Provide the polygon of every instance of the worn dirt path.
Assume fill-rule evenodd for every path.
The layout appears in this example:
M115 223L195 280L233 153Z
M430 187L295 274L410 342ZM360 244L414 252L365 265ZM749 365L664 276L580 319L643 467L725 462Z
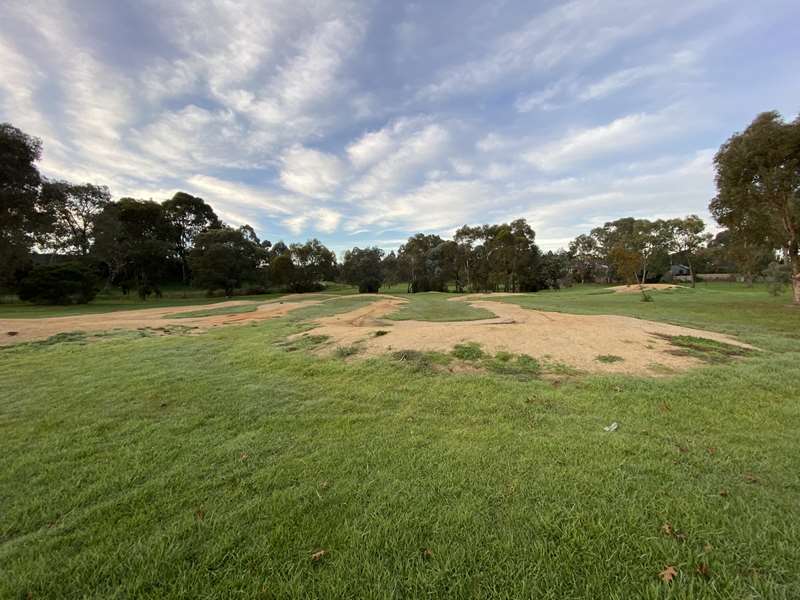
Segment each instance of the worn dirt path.
M178 325L196 328L200 331L223 325L251 322L282 316L296 309L306 306L319 304L325 300L296 300L301 295L289 295L277 300L265 302L261 301L239 300L202 305L126 310L107 313L60 317L13 319L0 319L0 345L6 345L29 341L45 339L59 333L80 331L88 333L116 330L155 329ZM181 318L177 317L182 313L236 307L256 304L256 309L252 312Z

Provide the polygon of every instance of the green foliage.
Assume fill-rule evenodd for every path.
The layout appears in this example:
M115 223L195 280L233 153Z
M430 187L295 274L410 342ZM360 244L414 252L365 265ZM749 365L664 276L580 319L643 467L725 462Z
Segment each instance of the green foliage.
M770 249L781 249L792 265L794 301L800 305L800 200L800 117L789 123L783 121L779 113L773 111L760 114L743 132L734 134L720 148L715 158L717 194L708 208L719 223L729 229L742 245L748 244L755 248L767 244Z
M376 247L361 249L356 247L345 252L342 267L342 277L345 282L358 287L359 293L378 293L384 279L382 260L384 253L380 248Z
M361 352L363 348L355 344L345 346L337 346L334 351L334 355L338 358L347 358L357 354Z
M166 219L171 223L175 231L175 249L181 263L182 282L186 283L189 279L189 272L188 255L198 235L210 229L219 228L223 225L211 206L205 203L203 199L184 192L179 191L171 199L164 201L162 205Z
M611 364L621 362L625 360L621 357L616 355L598 355L596 358L597 361L606 364Z
M447 366L451 362L451 358L443 353L435 352L425 352L414 350L401 350L390 353L392 360L399 362L408 367L411 371L419 373L433 373L439 368Z
M773 296L780 296L785 291L786 287L791 281L791 272L788 266L774 261L764 270L763 275L767 285L768 292Z
M678 349L672 352L677 355L686 356L690 356L711 363L722 363L730 361L733 358L747 356L753 352L749 349L709 339L692 336L668 336L659 334L658 336L668 341Z
M193 248L189 254L189 264L193 274L194 284L211 292L216 289L222 289L228 297L246 279L255 277L257 267L264 258L265 252L258 243L248 239L242 229L218 228L202 232L196 236Z
M51 212L39 193L41 178L35 163L41 158L42 148L41 140L28 135L8 123L0 123L0 287L14 284L19 271L23 270L30 262L30 250L52 227L53 220Z
M476 361L484 357L486 355L477 342L469 342L467 343L459 344L455 345L451 353L452 356L461 360L470 361Z
M133 288L143 300L154 292L158 297L161 293L161 287L173 248L175 232L173 227L167 220L160 204L152 201L143 201L129 198L107 204L95 220L94 231L95 238L94 255L105 264L109 274L109 281L121 287L125 293Z
M493 357L486 357L482 364L487 369L492 372L502 375L509 376L522 380L539 379L542 373L542 366L538 360L526 354L515 355L507 352L499 352Z
M39 304L51 304L55 305L72 304L85 304L93 300L98 291L96 276L90 269L78 263L73 262L49 266L37 266L27 274L19 286L18 295L21 300Z

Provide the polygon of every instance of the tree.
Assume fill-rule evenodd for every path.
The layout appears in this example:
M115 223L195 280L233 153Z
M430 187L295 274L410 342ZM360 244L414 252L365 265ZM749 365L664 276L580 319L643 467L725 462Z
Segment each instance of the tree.
M52 213L40 193L41 177L35 164L41 157L42 145L39 139L30 136L7 123L1 123L0 128L0 286L12 283L17 273L28 262L31 249L52 227Z
M435 263L426 262L429 252L445 241L437 235L419 233L409 238L407 242L398 249L398 260L402 270L406 272L408 284L408 292L413 293L424 291L442 291L442 282L435 279Z
M336 279L336 259L335 254L322 244L317 238L309 240L304 244L295 243L289 246L289 255L293 266L290 271L291 279L288 283L289 290L296 292L302 292L317 291L323 288L323 281Z
M762 244L781 249L792 270L793 301L800 305L800 117L789 123L785 123L778 112L760 113L744 132L734 134L720 148L715 157L717 194L710 204L710 210L716 221L730 230L733 234L758 246Z
M356 247L345 252L342 269L342 275L345 282L351 285L358 286L359 293L377 293L384 282L384 274L382 262L384 251L377 247L361 249Z
M693 266L696 254L711 240L711 235L704 232L706 224L696 215L690 215L684 218L671 219L663 223L666 229L666 242L671 253L678 254L686 261L690 275L691 287L695 287L695 271Z
M539 271L542 283L545 287L558 290L565 284L569 285L570 257L568 252L562 250L557 252L549 251L541 256L538 272Z
M194 245L188 256L189 264L193 274L193 281L196 286L205 288L210 292L222 288L227 296L231 296L234 290L245 281L255 276L256 270L263 258L265 251L259 244L249 239L243 230L225 227L208 230L197 235L194 239Z
M589 280L593 279L600 270L599 249L599 244L596 238L586 234L581 234L569 243L569 251L571 267L574 274L582 284Z
M53 213L55 219L49 244L54 250L84 257L89 255L94 239L94 228L97 217L111 201L111 195L107 187L90 184L75 185L65 181L45 181L42 186L42 195Z
M160 285L174 248L175 233L172 224L166 219L162 206L156 202L124 198L116 202L109 203L98 216L95 223L95 235L94 254L105 264L109 282L118 285L126 292L130 289L135 289L143 300L152 293L160 294Z
M20 283L18 294L21 300L42 304L82 304L90 302L97 294L96 278L94 273L84 265L77 263L63 263L58 265L48 266L38 266L33 268Z
M221 228L221 222L210 205L206 204L202 198L196 197L184 192L179 191L170 199L162 203L166 219L173 225L175 232L175 250L180 261L182 281L186 283L189 277L188 260L188 254L193 246L195 238L201 233L213 228Z

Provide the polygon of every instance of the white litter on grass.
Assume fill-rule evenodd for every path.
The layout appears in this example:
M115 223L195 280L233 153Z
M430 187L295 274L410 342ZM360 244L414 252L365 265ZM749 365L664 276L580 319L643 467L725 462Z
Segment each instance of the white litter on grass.
M612 432L616 431L619 427L619 424L616 422L612 422L610 425L603 428L605 432Z

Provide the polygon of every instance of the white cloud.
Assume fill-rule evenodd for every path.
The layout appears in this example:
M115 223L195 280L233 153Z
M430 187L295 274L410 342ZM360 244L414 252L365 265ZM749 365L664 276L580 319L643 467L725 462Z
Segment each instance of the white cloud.
M674 113L665 111L657 114L638 113L619 118L607 124L574 131L562 138L545 144L530 150L523 155L524 160L537 168L546 171L559 170L576 164L640 146L648 142L663 140L674 133L678 127ZM680 126L685 127L689 124L685 121Z
M280 174L281 183L288 190L311 197L320 198L328 198L339 186L345 176L345 170L340 160L335 156L316 150L295 145L286 152L283 157L283 167Z

